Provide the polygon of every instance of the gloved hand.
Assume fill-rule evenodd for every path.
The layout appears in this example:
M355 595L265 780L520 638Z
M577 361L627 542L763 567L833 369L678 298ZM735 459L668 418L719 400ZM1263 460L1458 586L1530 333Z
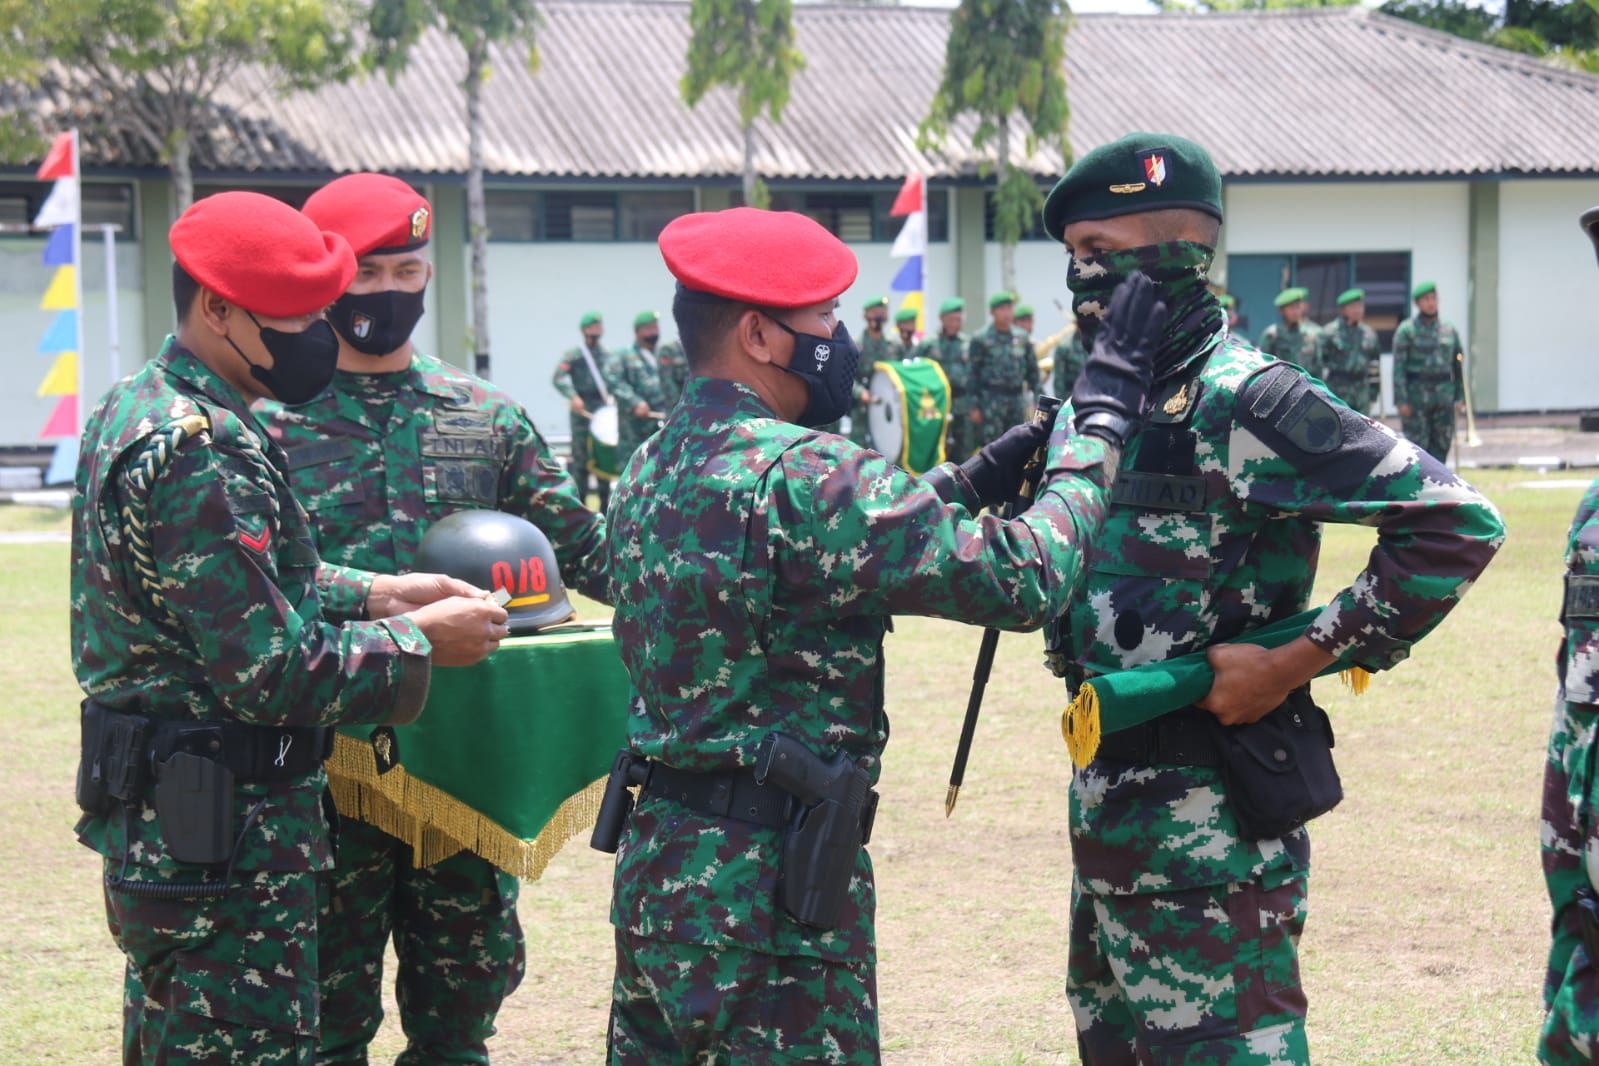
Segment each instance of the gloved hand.
M1154 283L1141 272L1134 272L1114 290L1108 314L1097 332L1089 358L1074 387L1072 397L1074 424L1078 432L1097 435L1119 447L1124 446L1142 419L1153 377L1155 354L1169 315L1165 303L1157 301Z
M958 467L956 474L970 511L974 512L982 507L996 508L1015 497L1020 489L1024 468L1033 454L1046 446L1049 440L1050 426L1035 422L1028 422L1011 428L995 440L985 446Z

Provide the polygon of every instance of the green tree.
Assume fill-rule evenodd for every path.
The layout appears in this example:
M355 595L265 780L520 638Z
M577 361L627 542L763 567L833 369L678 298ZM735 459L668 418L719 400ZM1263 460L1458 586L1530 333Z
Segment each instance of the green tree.
M1599 74L1599 0L1563 2L1556 0L1505 0L1502 10L1486 8L1460 0L1390 0L1380 9L1385 13L1464 38L1535 56L1557 65Z
M1060 151L1063 169L1070 165L1065 67L1065 41L1072 15L1065 3L1054 0L961 0L952 15L942 78L920 129L917 142L925 151L944 142L956 117L970 112L978 119L971 144L980 149L992 143L995 151L993 164L984 164L983 173L995 172L994 209L995 239L1001 244L1002 284L1007 290L1015 290L1014 247L1042 207L1042 194L1032 174L1012 162L1013 137L1020 132L1026 158L1032 156L1042 144Z
M764 111L773 123L778 122L789 97L792 77L805 66L803 57L794 44L793 0L691 0L690 21L692 34L687 55L687 69L680 86L683 100L694 108L712 87L725 86L736 92L743 142L742 190L745 204L764 207L768 201L765 185L756 173L754 162L754 121Z
M311 87L352 73L353 8L346 3L315 0L48 0L48 21L35 47L44 58L56 61L51 75L61 77L68 92L91 102L107 132L139 140L169 165L179 213L193 203L192 137L213 112L215 95L248 67L264 72L276 91ZM15 28L0 21L0 39L9 38ZM0 20L14 9L0 6Z
M393 79L407 64L411 49L429 27L440 26L466 50L467 70L463 84L466 100L468 143L467 197L471 255L474 371L487 378L491 368L486 264L488 228L484 192L482 89L489 74L489 47L500 41L526 46L528 69L537 70L539 59L535 38L540 19L533 0L373 0L369 22L372 38L368 56L370 63Z

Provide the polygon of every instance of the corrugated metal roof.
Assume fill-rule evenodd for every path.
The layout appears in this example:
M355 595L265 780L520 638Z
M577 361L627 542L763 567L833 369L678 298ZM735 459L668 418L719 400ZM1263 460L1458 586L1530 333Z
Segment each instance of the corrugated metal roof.
M1372 177L1599 172L1599 78L1564 71L1513 53L1474 44L1359 8L1261 13L1079 17L1067 41L1072 146L1078 154L1132 129L1159 129L1189 136L1208 147L1226 176ZM742 160L733 95L719 89L691 111L677 92L689 35L687 3L646 0L543 0L539 42L543 66L533 74L516 46L496 47L484 100L486 168L495 175L547 178L704 179L736 176ZM798 45L806 57L781 124L757 123L758 169L768 179L892 180L916 169L945 178L975 175L984 156L970 150L971 119L957 125L942 151L918 151L915 132L937 84L947 36L948 10L820 4L796 7ZM467 163L462 49L438 31L421 39L409 67L392 85L380 76L277 97L257 72L241 77L219 96L213 122L195 139L195 170L235 172L337 172L370 169L426 174L463 174ZM85 122L86 155L92 165L154 165L154 153L131 138L99 132ZM95 115L107 102L77 99L58 85L35 104L45 113ZM1043 150L1024 160L1039 175L1058 173L1062 162Z

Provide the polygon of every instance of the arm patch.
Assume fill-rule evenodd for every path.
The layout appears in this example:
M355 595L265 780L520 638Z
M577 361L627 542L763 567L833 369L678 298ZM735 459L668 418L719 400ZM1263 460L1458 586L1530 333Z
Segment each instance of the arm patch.
M1395 442L1368 419L1328 397L1298 366L1276 361L1250 376L1237 396L1234 414L1237 425L1250 431L1302 473L1331 488L1351 488L1363 482L1393 446Z

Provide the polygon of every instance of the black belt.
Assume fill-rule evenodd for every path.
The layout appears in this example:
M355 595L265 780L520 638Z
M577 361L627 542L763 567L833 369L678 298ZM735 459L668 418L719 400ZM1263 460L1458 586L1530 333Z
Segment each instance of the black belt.
M240 784L278 783L294 780L316 769L332 753L334 729L323 727L271 727L231 721L168 720L139 715L128 715L107 709L109 715L143 720L146 724L151 769L180 752L223 763Z
M758 784L751 769L697 773L685 771L656 762L650 764L647 778L642 788L645 793L670 800L703 814L737 819L770 828L784 828L789 824L790 794L772 784Z
M1102 736L1096 759L1141 766L1164 765L1215 767L1221 766L1214 730L1213 718L1209 713L1194 707L1187 707L1146 723Z

